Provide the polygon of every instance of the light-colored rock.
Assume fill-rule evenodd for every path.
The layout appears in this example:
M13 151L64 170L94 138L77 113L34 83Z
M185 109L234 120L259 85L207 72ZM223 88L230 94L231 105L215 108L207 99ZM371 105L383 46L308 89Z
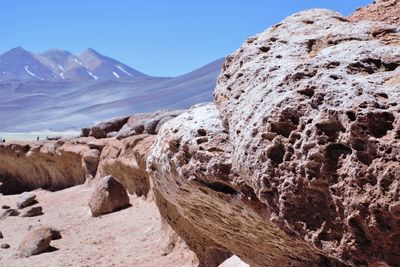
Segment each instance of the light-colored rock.
M135 194L138 196L147 196L150 189L150 182L148 174L146 170L146 162L147 156L154 139L153 135L142 134L133 136L120 140L109 140L109 141L102 151L96 177L98 179L108 175L112 175L116 179L123 184L130 194Z
M400 223L398 190L400 179L400 123L398 103L400 99L400 47L397 42L400 31L398 26L364 21L354 24L339 14L326 10L309 10L291 16L264 32L247 40L235 53L227 57L217 83L215 99L217 110L210 106L193 109L166 123L162 128L150 154L148 164L160 212L197 254L201 263L206 265L208 248L222 258L234 253L252 266L330 266L387 264L394 265L400 261L399 246ZM223 261L215 260L207 264L213 266Z
M16 203L17 208L21 209L35 204L37 203L36 196L34 193L30 192L25 192L18 196Z
M221 265L220 263L219 267L250 267L247 263L243 262L240 258L235 255L224 261Z
M123 185L111 176L110 175L101 179L96 186L93 191L89 201L89 206L91 210L92 216L95 217L116 211L129 206L129 198L126 190Z
M20 214L19 211L18 211L15 209L8 209L4 211L3 211L0 216L0 220L4 219L10 216L18 216Z
M311 265L316 262L335 262L300 240L294 240L267 219L268 214L249 188L245 186L231 184L231 157L232 148L229 142L228 135L221 125L217 111L213 104L190 110L179 117L168 122L161 130L154 144L148 159L149 172L153 180L156 200L161 214L178 234L187 242L189 246L198 256L201 266L218 266L234 253L250 264L256 266L260 266L263 261L266 265L273 262L278 266L284 266L290 262L296 266Z
M22 241L18 249L19 252L21 256L26 257L39 254L44 252L48 250L50 246L50 244L52 237L52 233L50 228L43 226L39 226L41 227L36 227L29 231Z
M215 101L233 146L232 161L233 172L237 174L237 178L249 187L272 215L276 224L309 242L314 246L348 262L369 265L376 257L381 258L389 264L400 261L399 244L395 237L400 234L400 218L389 211L391 205L400 202L396 192L400 180L400 144L398 137L400 83L387 83L400 75L400 46L385 39L386 33L400 38L400 26L369 22L350 23L338 14L325 10L312 10L296 14L243 44L239 50L227 57L217 84ZM379 29L393 29L374 34Z

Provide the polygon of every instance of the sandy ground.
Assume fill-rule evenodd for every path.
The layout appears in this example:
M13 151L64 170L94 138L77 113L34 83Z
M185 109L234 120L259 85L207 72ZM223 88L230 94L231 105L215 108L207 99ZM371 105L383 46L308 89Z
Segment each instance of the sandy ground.
M8 217L0 221L0 230L4 236L0 243L8 243L11 247L7 249L0 249L0 266L118 266L197 266L197 260L195 256L183 243L179 243L175 246L171 245L155 204L140 198L130 197L132 206L126 209L96 218L91 217L87 203L92 189L86 185L81 185L56 192L50 192L42 190L36 190L37 198L43 209L44 215L29 218L17 217ZM62 239L52 241L51 245L59 250L25 258L17 257L17 249L21 241L28 230L29 225L42 224L57 228L61 231ZM8 205L15 208L16 195L10 196L0 196L0 205Z

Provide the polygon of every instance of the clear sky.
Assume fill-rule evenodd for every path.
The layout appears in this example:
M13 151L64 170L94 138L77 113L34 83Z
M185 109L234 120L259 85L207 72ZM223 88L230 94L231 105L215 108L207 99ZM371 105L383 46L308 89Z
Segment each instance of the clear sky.
M63 1L51 0L0 0L0 54L18 45L33 52L42 52L51 48L61 48L77 54L88 47L121 61L126 64L147 74L157 76L174 76L186 73L225 55L237 49L246 38L264 30L292 13L306 9L318 7L333 9L345 15L352 13L357 7L366 5L373 0L196 0L67 0Z

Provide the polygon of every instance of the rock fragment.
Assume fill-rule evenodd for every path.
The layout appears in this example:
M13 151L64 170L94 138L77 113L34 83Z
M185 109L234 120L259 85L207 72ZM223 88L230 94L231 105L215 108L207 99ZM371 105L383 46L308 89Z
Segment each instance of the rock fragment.
M129 206L129 198L126 190L123 185L111 176L106 176L101 179L96 186L93 191L89 201L89 206L91 210L92 216L95 217L116 211Z
M36 196L34 193L30 192L25 192L18 196L18 197L16 200L16 204L18 209L20 209L33 205L37 203Z

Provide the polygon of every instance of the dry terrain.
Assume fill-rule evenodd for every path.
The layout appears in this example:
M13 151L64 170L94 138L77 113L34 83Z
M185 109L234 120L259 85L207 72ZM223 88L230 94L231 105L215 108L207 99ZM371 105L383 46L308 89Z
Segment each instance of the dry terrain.
M182 243L170 242L171 238L167 226L163 224L157 208L154 203L144 199L130 196L130 202L132 206L126 209L96 218L91 217L87 203L92 189L87 185L80 185L60 191L50 192L40 189L34 191L41 206L43 207L44 215L33 217L7 217L0 220L0 230L4 236L0 243L9 243L10 249L0 249L0 266L110 266L197 266L196 256ZM51 245L58 250L26 258L18 257L17 250L20 242L28 231L28 226L42 224L57 228L61 231L62 239L52 241ZM8 205L14 208L17 195L0 196L0 205Z

